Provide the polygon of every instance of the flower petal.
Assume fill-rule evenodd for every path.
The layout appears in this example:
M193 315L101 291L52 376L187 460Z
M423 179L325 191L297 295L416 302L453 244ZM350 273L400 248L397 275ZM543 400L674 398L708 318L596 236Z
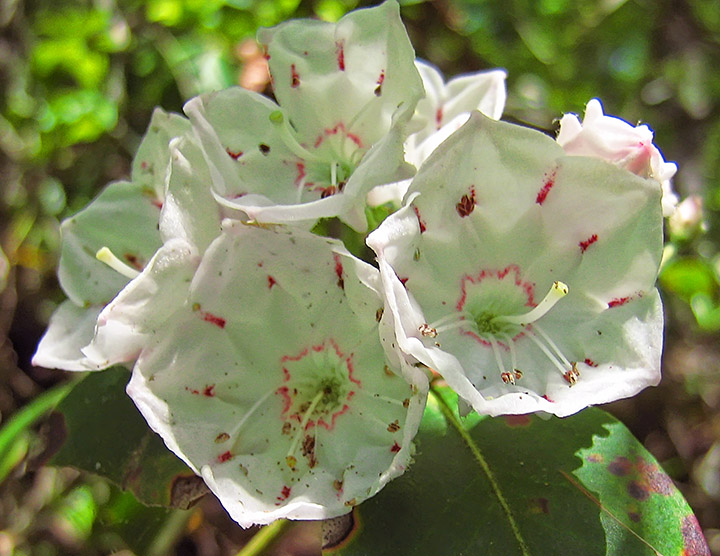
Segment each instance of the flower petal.
M153 193L140 183L116 182L108 185L90 205L61 224L62 246L58 273L61 286L70 299L78 306L107 304L129 280L94 257L101 247L107 247L122 260L137 270L141 270L161 244L158 228L160 206Z
M171 159L167 174L167 189L159 223L162 239L166 242L174 238L180 238L194 246L199 253L203 253L208 246L220 233L221 211L208 186L211 178L202 150L190 134L173 141L170 147Z
M93 336L97 318L103 306L79 307L69 300L65 300L56 310L51 317L47 330L43 336L31 363L36 366L73 371L79 371L98 370L99 367L91 362L80 350L89 343Z
M155 192L156 198L161 201L164 197L166 169L170 159L169 146L171 140L188 132L191 128L189 121L180 115L166 112L160 108L155 108L150 123L134 158L132 168L132 181L137 184L141 184L149 190Z
M658 380L663 318L654 284L662 250L662 222L658 188L650 182L598 159L563 156L551 139L530 129L490 120L475 112L468 123L437 149L413 180L404 208L389 217L367 240L378 256L388 310L392 311L397 342L403 351L440 373L451 387L478 411L494 415L542 410L565 416L589 405L633 394ZM570 290L546 303L543 296L563 287Z
M302 143L312 146L325 131L342 124L346 131L354 133L360 143L368 147L381 139L390 130L397 108L401 106L402 120L410 117L423 93L422 83L414 64L414 52L401 19L397 2L388 1L376 7L352 11L335 23L307 20L294 20L258 32L258 39L267 49L275 96L287 114Z
M97 327L91 343L82 349L87 358L100 368L105 368L114 364L134 361L149 337L157 329L162 327L171 314L181 307L186 297L188 287L199 261L196 248L179 238L170 240L161 247L139 276L133 279L102 311L97 320Z
M348 254L338 242L283 228L266 229L227 223L225 232L209 247L194 278L187 303L153 339L138 359L128 391L152 428L158 432L172 450L202 476L232 517L244 527L281 518L320 519L343 514L404 471L411 454L411 443L421 418L428 382L421 374L408 374L416 381L412 386L392 373L378 337L379 296L367 285L377 281L377 271Z

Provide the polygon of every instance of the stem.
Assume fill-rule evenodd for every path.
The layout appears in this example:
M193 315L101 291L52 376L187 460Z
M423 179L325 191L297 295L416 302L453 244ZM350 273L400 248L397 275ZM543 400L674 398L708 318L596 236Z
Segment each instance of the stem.
M282 519L273 522L261 528L250 540L235 556L259 556L266 549L283 533L290 523L288 520Z
M435 398L443 414L451 425L455 428L471 451L475 459L484 473L499 503L507 518L512 531L519 545L523 556L530 556L530 551L521 533L517 522L508 503L503 494L499 484L483 455L480 449L455 415L452 410L434 386L431 386L430 392Z

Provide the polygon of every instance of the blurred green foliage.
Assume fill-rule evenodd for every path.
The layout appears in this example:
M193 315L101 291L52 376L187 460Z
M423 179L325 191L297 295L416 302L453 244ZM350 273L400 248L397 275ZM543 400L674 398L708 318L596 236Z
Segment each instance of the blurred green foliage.
M334 21L354 7L377 3L344 0L5 0L0 5L0 241L12 269L10 283L23 310L10 331L21 369L30 370L29 359L55 302L63 299L54 276L59 250L58 221L85 206L106 182L128 176L132 156L156 105L179 112L184 101L198 93L237 84L256 56L245 48L259 26L270 26L288 18L314 16ZM667 307L669 344L691 334L709 338L720 329L720 77L720 4L715 0L405 0L402 12L418 55L436 64L448 75L503 66L508 72L509 96L505 116L550 131L564 111L581 113L590 97L602 98L607 113L650 124L666 158L680 164L674 185L682 197L695 193L704 200L704 224L668 233L669 244L660 281ZM158 532L177 526L177 517L155 514L141 518L137 504L98 480L59 475L52 477L53 488L42 506L46 522L8 523L8 516L0 516L0 527L12 532L17 554L59 554L52 544L35 542L42 523L64 519L75 543L64 546L67 553L92 554L128 545L144 554L154 540L122 528L146 519ZM67 548L88 536L94 539L85 550ZM12 403L0 395L0 414L13 411ZM708 379L717 382L720 367L709 370ZM114 522L111 543L105 521ZM24 503L18 493L16 505L21 515ZM4 495L8 504L15 492ZM142 537L144 545L131 546Z

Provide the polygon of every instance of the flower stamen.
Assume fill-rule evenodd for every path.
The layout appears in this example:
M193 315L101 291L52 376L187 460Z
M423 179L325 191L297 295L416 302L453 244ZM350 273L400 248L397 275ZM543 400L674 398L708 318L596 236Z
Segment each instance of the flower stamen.
M325 390L321 389L315 396L308 407L304 414L301 422L286 457L286 462L289 468L294 470L298 460L293 456L298 446L300 440L303 436L307 425L315 409L326 394Z
M108 247L105 246L98 250L95 256L100 261L104 263L111 268L122 275L130 279L136 278L140 273L122 261L116 256L112 252Z

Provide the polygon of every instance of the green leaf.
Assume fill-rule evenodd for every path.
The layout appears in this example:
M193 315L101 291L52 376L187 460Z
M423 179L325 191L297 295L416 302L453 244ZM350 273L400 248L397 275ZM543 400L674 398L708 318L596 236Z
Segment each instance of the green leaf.
M205 492L204 485L183 463L166 448L159 437L152 432L124 391L129 378L129 372L120 366L101 372L91 373L58 405L57 410L63 416L66 438L61 448L49 462L54 465L66 465L103 476L125 489L132 491L139 501L149 505L188 507L197 497Z
M353 530L335 549L326 549L326 554L356 555L425 554L437 555L480 554L489 556L566 555L634 556L687 554L709 554L693 514L679 492L651 456L621 423L602 410L591 408L566 419L525 416L460 420L449 408L453 405L435 392L429 399L426 418L417 439L417 459L406 475L388 485L385 490L356 509Z

